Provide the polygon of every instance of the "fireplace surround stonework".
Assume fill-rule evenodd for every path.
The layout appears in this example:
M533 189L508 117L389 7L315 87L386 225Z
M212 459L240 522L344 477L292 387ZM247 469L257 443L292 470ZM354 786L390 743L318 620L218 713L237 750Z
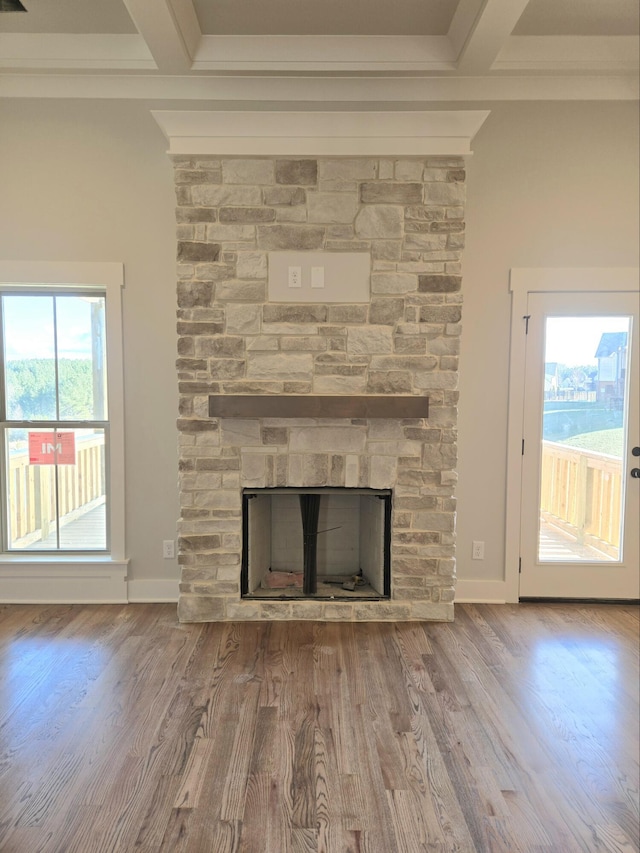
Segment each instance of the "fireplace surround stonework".
M173 156L177 199L179 442L180 491L179 558L182 572L178 613L182 621L286 619L333 620L452 620L454 606L457 379L461 316L461 256L464 240L465 171L462 157L226 157ZM240 599L243 488L336 486L392 490L391 599L383 601L256 601ZM370 252L371 294L368 303L325 303L268 302L269 254L273 252ZM209 417L209 395L300 396L388 396L388 418ZM394 417L394 397L428 396L428 418Z

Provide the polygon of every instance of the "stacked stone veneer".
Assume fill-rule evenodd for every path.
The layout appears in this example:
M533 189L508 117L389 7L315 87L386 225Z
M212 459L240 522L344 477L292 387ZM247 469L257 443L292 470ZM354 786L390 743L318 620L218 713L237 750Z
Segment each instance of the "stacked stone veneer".
M461 309L461 253L464 237L464 166L460 158L397 159L224 159L179 157L175 159L178 253L178 351L181 518L179 522L179 558L182 568L178 617L184 621L282 619L370 620L453 619L454 579L457 381ZM253 601L240 598L241 496L243 487L326 486L393 488L391 600L377 602ZM371 296L368 304L293 304L268 302L268 257L271 250L371 252ZM207 397L211 394L389 395L389 420L209 419ZM394 395L428 395L429 420L394 419Z

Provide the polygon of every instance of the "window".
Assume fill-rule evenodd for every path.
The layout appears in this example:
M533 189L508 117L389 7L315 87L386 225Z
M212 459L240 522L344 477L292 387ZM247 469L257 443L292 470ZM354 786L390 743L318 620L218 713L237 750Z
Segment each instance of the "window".
M68 566L94 560L124 563L124 479L121 314L122 265L118 264L28 263L0 262L0 454L2 561L26 560L32 566L62 559Z
M105 294L97 291L68 291L48 292L23 289L0 292L0 335L4 363L0 374L1 398L4 402L2 419L4 550L9 551L108 551L107 520L109 505L106 471L109 438L105 328Z

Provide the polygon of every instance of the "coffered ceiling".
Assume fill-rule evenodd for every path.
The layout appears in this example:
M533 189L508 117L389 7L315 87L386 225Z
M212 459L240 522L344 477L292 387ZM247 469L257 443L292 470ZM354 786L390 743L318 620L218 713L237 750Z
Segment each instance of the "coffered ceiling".
M0 12L0 97L106 97L237 102L307 102L388 104L503 99L632 99L638 97L638 0L55 0L22 0L27 12Z

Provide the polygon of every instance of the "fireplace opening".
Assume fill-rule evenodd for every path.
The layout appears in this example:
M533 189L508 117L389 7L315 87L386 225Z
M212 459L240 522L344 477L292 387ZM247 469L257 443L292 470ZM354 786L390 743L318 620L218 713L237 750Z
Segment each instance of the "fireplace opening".
M285 488L244 489L242 505L243 537L241 591L244 598L291 599L311 598L380 600L390 598L390 543L392 490L323 487L313 488Z

